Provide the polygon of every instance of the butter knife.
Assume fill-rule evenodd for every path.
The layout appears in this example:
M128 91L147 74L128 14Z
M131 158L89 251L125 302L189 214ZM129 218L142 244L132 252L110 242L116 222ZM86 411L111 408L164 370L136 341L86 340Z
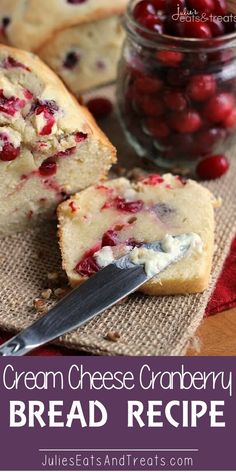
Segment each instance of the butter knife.
M22 356L39 347L79 327L112 306L123 298L136 290L142 285L153 277L146 274L144 265L138 265L131 262L130 253L116 260L94 275L83 284L74 289L46 314L41 318L30 326L9 340L0 347L0 356ZM191 240L180 235L173 238L182 238L178 253L173 255L165 266L165 268L183 258L191 247ZM163 254L162 243L160 240L140 246ZM155 275L163 271L159 269Z

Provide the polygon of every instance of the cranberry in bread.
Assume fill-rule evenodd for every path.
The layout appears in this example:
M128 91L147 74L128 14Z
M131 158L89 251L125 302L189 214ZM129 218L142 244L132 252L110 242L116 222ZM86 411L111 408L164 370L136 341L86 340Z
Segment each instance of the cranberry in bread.
M115 150L106 137L97 126L87 109L81 106L70 94L57 76L33 54L1 45L0 50L0 235L22 230L29 224L47 216L51 216L59 202L66 198L70 194L87 187L105 177L112 163L115 159Z
M116 15L96 21L82 24L65 29L57 33L50 42L40 49L39 54L42 59L61 77L73 93L77 95L87 90L110 82L115 79L117 72L117 65L120 57L122 44L124 37L124 31L121 24L121 18Z
M63 265L72 286L78 285L121 254L126 249L139 248L141 243L159 240L171 241L167 236L191 233L195 235L195 241L201 241L201 250L191 252L183 259L169 267L142 287L141 291L150 295L183 294L201 292L207 288L209 281L212 261L214 242L214 199L211 193L204 187L192 180L184 181L180 178L169 174L162 176L154 174L146 177L136 183L132 183L124 178L113 180L90 188L73 196L67 201L60 204L58 209L59 227L59 240L62 256ZM141 255L133 253L133 258Z

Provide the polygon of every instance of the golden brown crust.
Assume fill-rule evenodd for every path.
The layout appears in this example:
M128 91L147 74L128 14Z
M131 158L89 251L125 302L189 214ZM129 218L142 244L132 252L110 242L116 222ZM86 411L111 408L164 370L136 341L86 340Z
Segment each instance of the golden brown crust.
M64 250L62 242L62 229L60 225L59 226L58 224L57 229L58 242L61 254L62 264L62 268L66 273L66 266ZM60 204L57 208L57 215L58 221L60 218L60 211L61 213ZM73 284L72 284L69 279L69 282L73 288Z

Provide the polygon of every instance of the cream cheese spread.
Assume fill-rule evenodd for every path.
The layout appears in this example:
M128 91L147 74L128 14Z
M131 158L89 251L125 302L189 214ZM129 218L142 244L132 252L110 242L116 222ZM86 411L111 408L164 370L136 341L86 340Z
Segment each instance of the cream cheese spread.
M123 255L129 253L129 258L130 262L136 265L143 265L146 273L149 278L153 277L168 267L170 263L178 260L183 254L183 247L189 246L189 250L185 254L189 256L193 253L201 253L203 249L203 245L202 240L198 234L193 233L179 235L177 238L170 235L166 235L161 242L162 251L159 251L149 248L143 246L134 248L122 245L122 251L117 252L118 247L105 246L94 254L94 256L99 267L103 268L112 263L114 260Z
M129 256L132 263L139 265L144 265L147 276L151 278L156 275L161 271L168 267L169 263L176 261L182 254L182 249L183 245L189 244L189 250L186 255L190 255L191 253L196 252L201 253L203 249L203 245L200 236L194 233L180 235L177 239L170 235L165 236L161 243L162 248L164 252L157 251L143 247L139 248L134 248Z
M103 248L95 253L94 256L99 267L103 268L105 267L114 261L114 257L112 249L112 247L108 246L104 246Z

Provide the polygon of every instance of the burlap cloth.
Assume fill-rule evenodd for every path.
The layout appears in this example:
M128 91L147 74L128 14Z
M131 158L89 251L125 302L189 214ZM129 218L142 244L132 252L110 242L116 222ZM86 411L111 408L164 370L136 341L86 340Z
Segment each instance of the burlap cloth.
M216 211L216 251L214 257L212 279L209 289L203 294L185 296L149 297L139 294L132 295L124 304L120 304L105 312L83 327L62 337L57 344L99 355L179 355L184 353L189 341L194 334L201 321L209 298L222 268L223 263L229 249L232 238L236 232L235 208L236 204L236 156L231 156L231 169L224 178L206 184L213 193L223 199L223 206ZM40 316L33 307L33 300L40 295L41 290L47 285L47 273L60 269L60 255L58 250L55 224L49 224L23 234L5 238L0 241L0 275L1 283L0 306L0 328L15 332L28 326ZM109 121L109 133L118 146L124 162L124 156L129 166L135 164L132 151L126 147L124 139L118 131L116 120ZM118 331L120 335L118 342L114 343L105 339L107 333L114 330Z

